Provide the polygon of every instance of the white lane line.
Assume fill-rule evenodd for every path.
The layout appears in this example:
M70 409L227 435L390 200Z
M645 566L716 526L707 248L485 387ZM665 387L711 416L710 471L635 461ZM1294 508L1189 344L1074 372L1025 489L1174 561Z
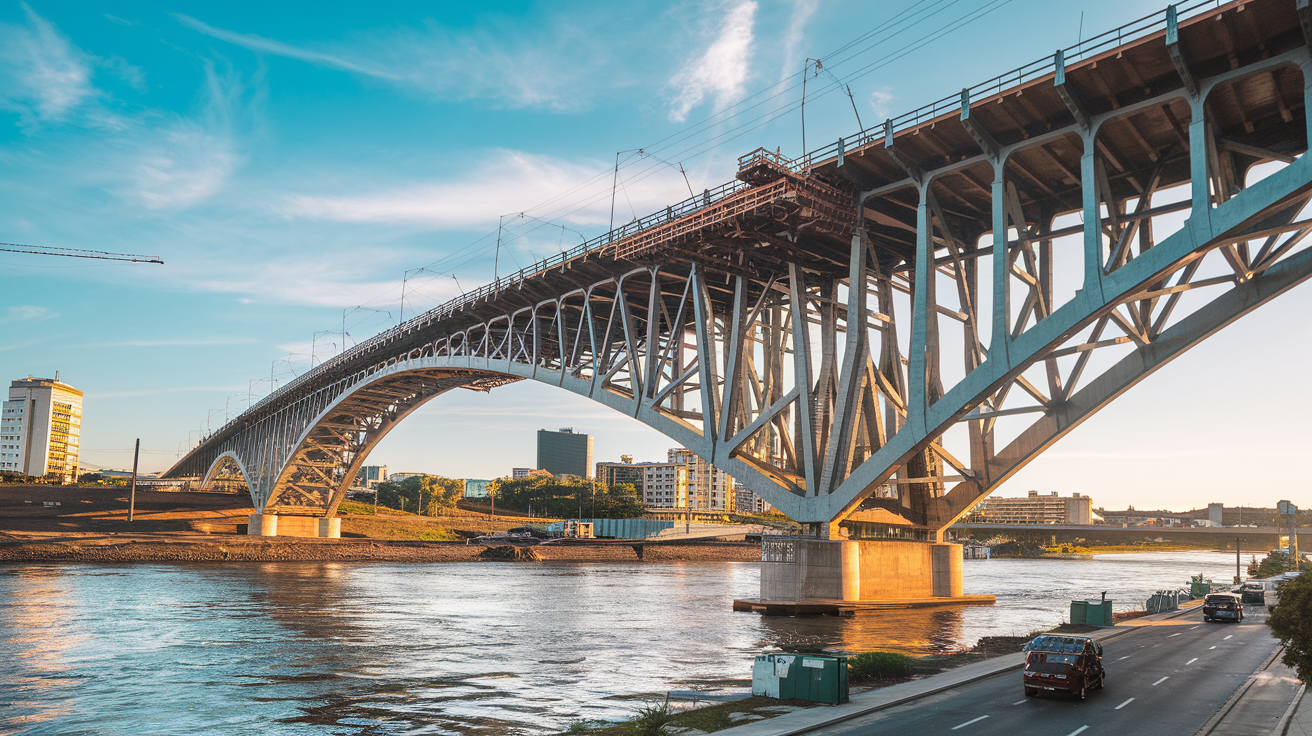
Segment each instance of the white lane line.
M1189 629L1190 631L1195 630L1202 627L1201 626L1200 624L1199 626L1191 627L1193 628Z
M1209 650L1213 650L1217 648L1217 647L1218 646L1214 645L1210 647L1209 646Z
M1076 736L1081 733L1088 729L1090 727L1087 725L1085 725L1067 735L1069 736Z
M1191 664L1196 661L1197 661L1198 657L1195 657L1186 662L1186 666Z
M1227 636L1223 637L1223 642L1224 640L1228 640L1233 637L1232 636L1232 635L1225 635Z
M985 719L989 717L988 715L984 715L958 725L953 727L951 730L957 730L969 725L976 723Z
M1155 686L1163 682L1168 679L1169 679L1169 676L1165 676L1160 679L1151 685Z
M1029 701L1027 700L1022 700L1016 702L1012 704L1014 706L1023 704Z
M1124 707L1134 701L1135 699L1133 696L1114 708L1114 710L1118 710Z
M1181 635L1184 632L1178 632L1168 636L1168 638L1170 638Z
M1123 660L1133 655L1126 655L1119 658L1118 661Z

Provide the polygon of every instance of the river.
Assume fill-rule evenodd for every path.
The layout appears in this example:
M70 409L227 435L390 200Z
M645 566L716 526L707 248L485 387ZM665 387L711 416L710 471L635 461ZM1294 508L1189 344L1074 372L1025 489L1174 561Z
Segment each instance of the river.
M446 564L300 563L79 565L31 564L0 565L0 734L537 734L558 732L575 720L623 718L639 696L676 690L723 693L747 689L753 653L785 645L857 651L883 649L919 654L970 646L982 636L1023 634L1062 622L1071 599L1096 598L1104 590L1120 610L1138 606L1156 589L1182 585L1193 572L1229 581L1235 556L1213 551L1100 555L1090 560L997 559L965 562L966 593L994 593L997 605L902 612L850 619L768 617L731 611L731 599L757 594L758 572L755 563L458 563Z

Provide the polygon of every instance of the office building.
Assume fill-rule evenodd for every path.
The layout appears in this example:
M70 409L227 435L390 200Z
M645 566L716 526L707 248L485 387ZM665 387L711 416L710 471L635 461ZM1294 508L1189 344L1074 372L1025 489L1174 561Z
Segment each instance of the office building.
M620 463L604 462L596 463L596 473L595 478L606 486L612 486L622 484L631 484L640 492L643 487L643 464L634 464L632 455L622 455Z
M668 451L668 462L684 465L687 470L687 480L689 505L692 510L733 512L735 508L734 501L734 481L725 471L718 469L690 450L683 448L673 448Z
M83 393L70 385L60 382L57 372L55 378L29 378L12 381L7 399L0 408L0 471L14 472L37 477L53 476L63 483L77 482Z
M380 483L387 482L389 478L387 466L364 466L360 468L356 481L356 486L368 489L372 489Z
M1022 524L1080 524L1087 525L1093 523L1090 497L1075 493L1068 497L1060 497L1056 491L1043 496L1036 491L1030 490L1027 497L1019 498L988 497L972 510L966 520L977 523Z
M591 478L593 469L593 439L590 435L574 432L572 428L563 428L555 433L544 429L538 431L537 442L537 468L550 472L553 476L572 475L582 478Z

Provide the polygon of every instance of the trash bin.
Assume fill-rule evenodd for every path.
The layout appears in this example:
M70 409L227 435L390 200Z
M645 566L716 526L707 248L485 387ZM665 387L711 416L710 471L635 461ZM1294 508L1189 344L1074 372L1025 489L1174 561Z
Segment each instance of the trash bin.
M819 655L799 655L795 669L795 691L793 697L799 699L830 704L840 704L848 701L848 671L847 658L843 656Z
M1088 601L1078 601L1072 600L1070 607L1070 617L1069 622L1074 625L1086 623L1087 615Z

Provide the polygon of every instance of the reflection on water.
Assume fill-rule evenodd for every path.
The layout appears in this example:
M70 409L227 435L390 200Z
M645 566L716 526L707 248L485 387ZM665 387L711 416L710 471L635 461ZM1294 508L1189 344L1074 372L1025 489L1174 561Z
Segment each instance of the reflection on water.
M672 690L735 691L746 689L752 654L771 648L886 649L918 654L967 647L983 636L1021 634L1060 622L1071 598L1097 597L1103 589L1124 609L1198 571L1228 580L1234 559L1223 553L1162 553L1097 557L1093 560L971 560L966 567L966 591L997 594L998 605L900 611L848 619L767 617L730 611L731 599L757 594L757 565L750 563L624 564L517 563L393 564L279 563L215 565L11 565L0 570L0 732L130 734L206 732L234 734L550 733L575 720L625 717L638 697Z

